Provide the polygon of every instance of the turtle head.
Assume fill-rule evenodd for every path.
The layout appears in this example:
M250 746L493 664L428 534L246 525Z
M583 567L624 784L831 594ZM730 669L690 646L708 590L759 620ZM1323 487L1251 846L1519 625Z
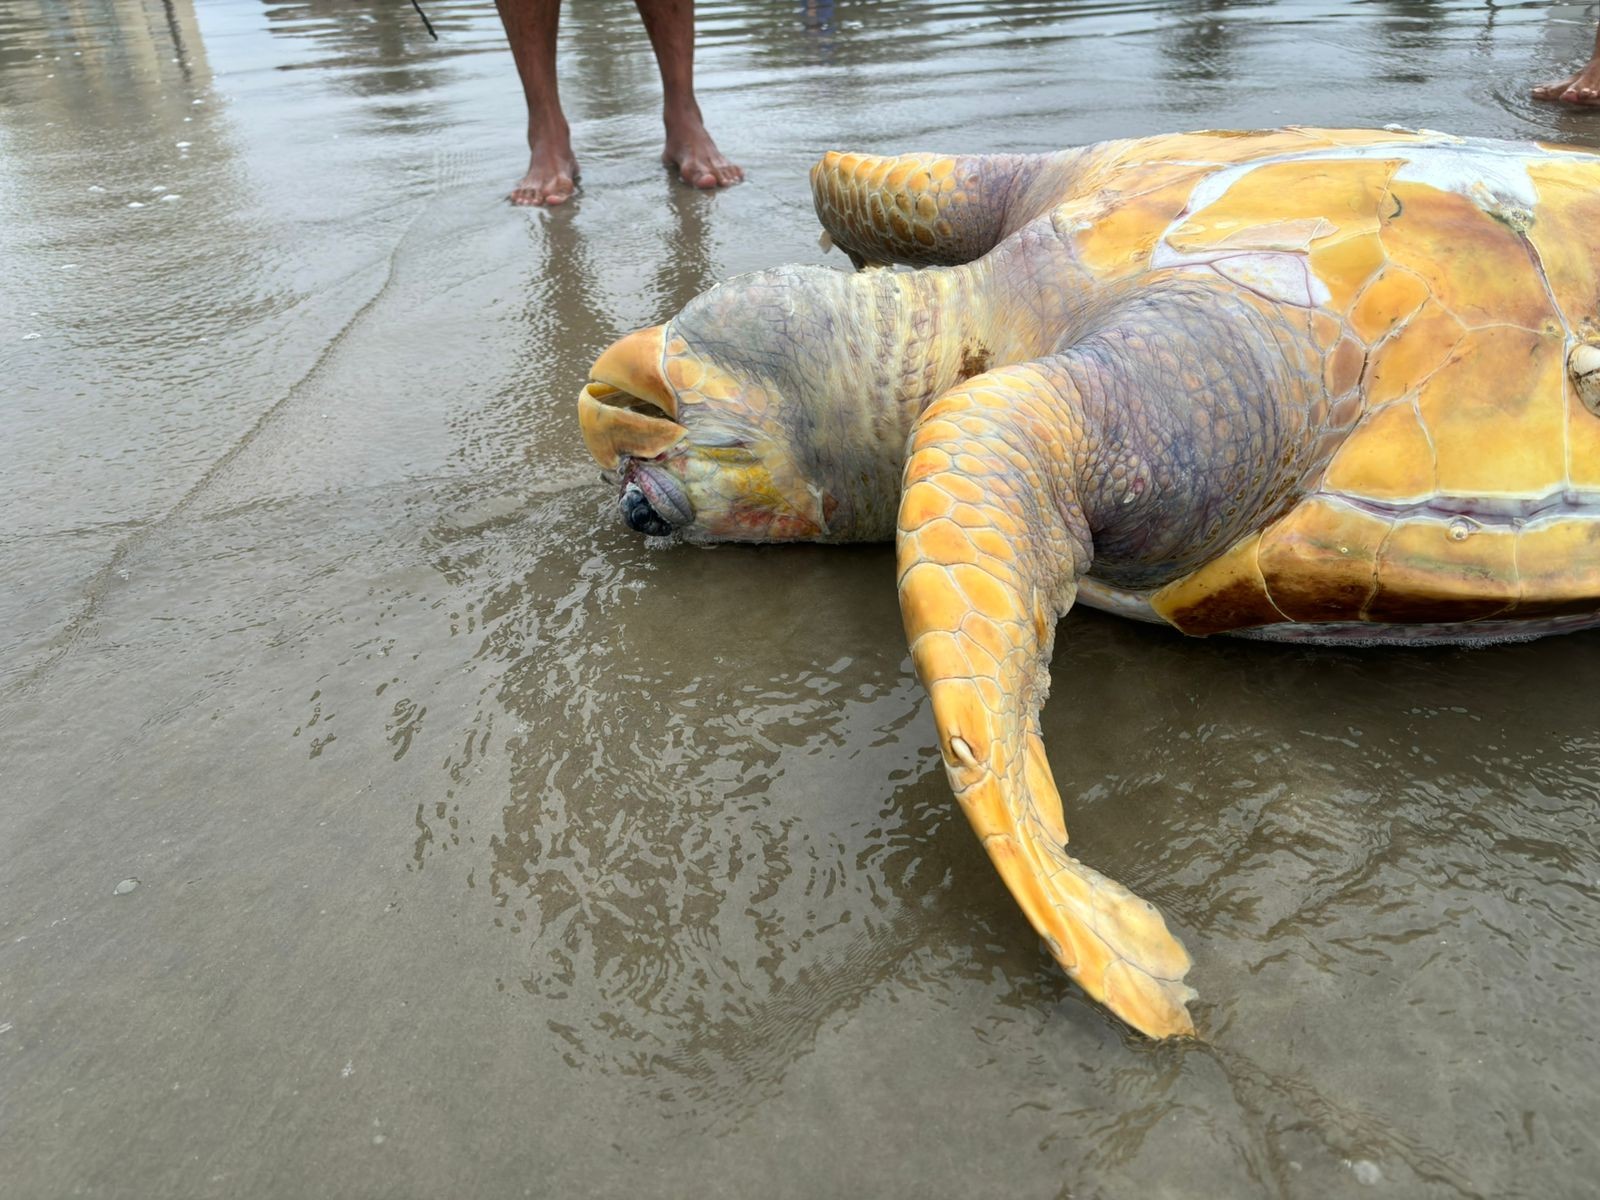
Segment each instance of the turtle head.
M585 445L619 485L621 514L630 527L653 536L677 531L690 541L839 541L891 536L906 432L897 420L883 418L894 399L874 394L873 347L861 332L874 330L873 301L860 277L818 267L789 267L740 277L702 294L665 324L631 333L607 349L595 363L578 402Z

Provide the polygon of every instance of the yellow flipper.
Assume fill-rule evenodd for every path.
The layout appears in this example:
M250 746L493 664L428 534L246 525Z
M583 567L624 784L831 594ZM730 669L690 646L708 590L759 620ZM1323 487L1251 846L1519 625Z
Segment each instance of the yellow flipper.
M816 213L834 244L847 253L858 267L900 263L919 266L962 264L985 255L1017 222L1013 197L1051 158L1046 155L991 155L951 156L921 154L887 157L829 152L810 171Z
M1056 619L1066 611L1090 554L1089 536L1062 481L1071 477L1077 424L1060 396L1034 369L1022 366L980 375L934 402L913 433L900 514L898 552L900 600L914 664L930 694L946 770L956 797L1017 902L1060 964L1085 991L1134 1028L1156 1038L1194 1033L1186 1006L1196 993L1182 982L1191 961L1153 906L1066 853L1061 801L1038 737L1038 713L1048 686L1048 664Z

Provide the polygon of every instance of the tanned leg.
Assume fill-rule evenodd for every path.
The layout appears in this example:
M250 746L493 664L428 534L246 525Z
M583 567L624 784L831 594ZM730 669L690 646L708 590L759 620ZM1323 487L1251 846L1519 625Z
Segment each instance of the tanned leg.
M496 0L523 87L528 113L527 137L531 155L527 172L508 196L512 204L530 206L561 204L572 196L579 171L571 148L569 127L559 103L556 74L556 33L561 0Z
M698 188L724 187L743 180L744 170L724 157L705 128L693 90L694 0L635 0L652 44L663 81L666 142L662 161L677 170L684 181Z
M1585 106L1600 106L1600 28L1597 28L1595 50L1587 65L1575 75L1549 84L1534 88L1532 94L1536 99L1556 101Z

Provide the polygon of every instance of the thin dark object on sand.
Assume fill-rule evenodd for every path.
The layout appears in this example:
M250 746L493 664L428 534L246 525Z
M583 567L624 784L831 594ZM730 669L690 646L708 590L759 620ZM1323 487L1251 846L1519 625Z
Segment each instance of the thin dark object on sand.
M413 6L431 37L437 42L438 36L432 24L420 5L419 0L411 0Z

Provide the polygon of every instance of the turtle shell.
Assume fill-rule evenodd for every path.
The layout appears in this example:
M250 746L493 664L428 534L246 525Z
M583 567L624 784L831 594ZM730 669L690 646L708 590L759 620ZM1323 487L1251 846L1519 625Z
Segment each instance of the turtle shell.
M1320 443L1297 500L1218 558L1147 597L1154 612L1187 633L1256 630L1282 636L1340 626L1357 635L1405 625L1422 634L1470 622L1496 633L1529 620L1552 626L1600 611L1600 414L1600 386L1600 297L1600 156L1572 148L1454 138L1436 134L1286 130L1260 135L1199 134L1112 146L1095 166L1093 192L1064 201L1055 214L1085 264L1105 279L1159 271L1220 276L1290 309L1299 309L1324 358Z

